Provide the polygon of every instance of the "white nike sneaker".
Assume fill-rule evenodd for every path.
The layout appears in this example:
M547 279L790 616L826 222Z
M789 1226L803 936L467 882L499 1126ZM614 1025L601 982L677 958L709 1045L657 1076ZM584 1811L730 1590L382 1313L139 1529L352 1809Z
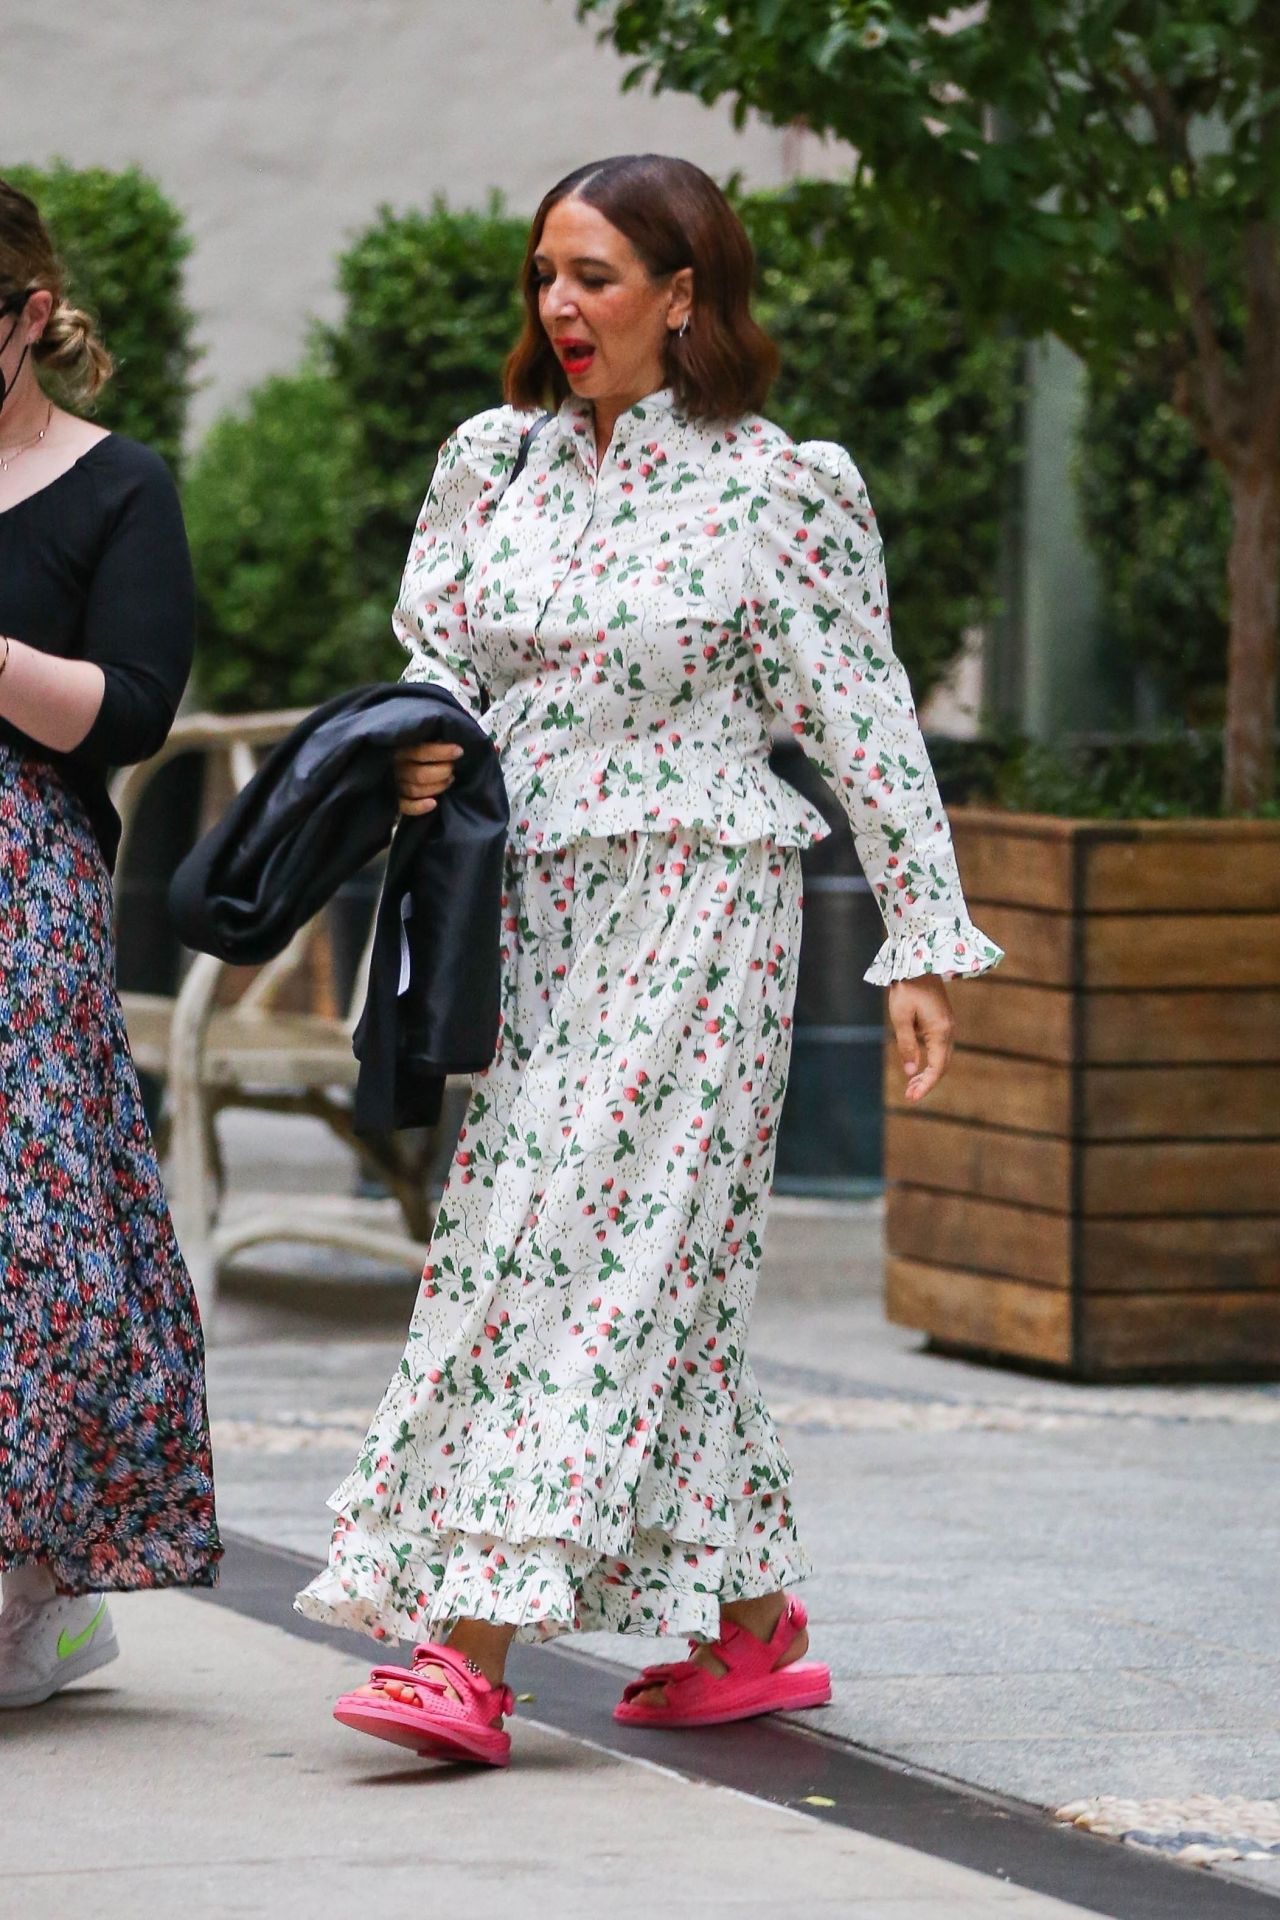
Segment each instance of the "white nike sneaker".
M105 1598L98 1595L57 1597L41 1604L21 1597L0 1608L0 1709L31 1707L45 1701L62 1688L116 1659L119 1651Z

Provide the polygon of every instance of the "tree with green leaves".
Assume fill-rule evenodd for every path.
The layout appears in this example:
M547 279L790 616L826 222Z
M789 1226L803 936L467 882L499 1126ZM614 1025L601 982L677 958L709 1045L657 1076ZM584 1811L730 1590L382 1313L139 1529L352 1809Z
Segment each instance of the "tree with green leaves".
M638 60L630 77L715 100L844 139L857 150L854 186L870 184L981 316L1011 320L1028 335L1057 334L1094 372L1159 382L1224 475L1232 510L1224 806L1252 810L1274 793L1278 621L1280 617L1280 9L1273 0L992 0L948 12L933 0L579 0L580 16L602 19L606 38Z

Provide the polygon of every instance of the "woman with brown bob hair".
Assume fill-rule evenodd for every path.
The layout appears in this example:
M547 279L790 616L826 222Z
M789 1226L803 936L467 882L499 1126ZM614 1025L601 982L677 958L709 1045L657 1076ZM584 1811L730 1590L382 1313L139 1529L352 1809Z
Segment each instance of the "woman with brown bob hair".
M521 282L525 311L523 332L505 367L504 393L511 407L535 410L551 402L559 406L576 391L540 313L542 281L536 258L551 210L574 195L597 210L628 242L655 283L695 268L699 296L665 340L664 380L677 407L690 419L732 421L762 409L779 367L778 350L750 313L755 260L748 235L719 188L704 172L684 161L645 155L581 168L551 190L536 213L526 250Z
M69 303L51 239L31 198L0 180L0 1576L0 1707L32 1706L116 1656L104 1591L214 1583L218 1558L199 1317L161 1186L115 984L111 875L120 829L106 788L109 768L150 757L164 742L187 680L194 636L194 594L182 516L172 478L158 455L81 417L112 372L112 362L88 315Z
M309 1617L417 1644L411 1667L381 1667L334 1708L343 1723L426 1754L505 1764L512 1697L503 1677L510 1640L590 1627L693 1640L689 1660L645 1669L615 1710L625 1723L680 1728L827 1701L829 1670L807 1659L806 1612L791 1591L810 1568L793 1520L789 1464L745 1356L789 1056L801 903L800 850L826 831L820 816L769 770L771 727L790 727L843 801L888 931L867 978L887 987L912 1101L925 1096L947 1066L951 1025L944 977L981 972L1001 956L967 918L943 811L889 630L880 541L860 475L839 446L793 442L760 414L778 356L751 316L752 248L722 192L690 162L645 154L583 166L550 191L535 214L524 267L525 328L506 368L506 405L467 421L445 445L412 542L393 624L411 658L405 677L442 684L483 720L500 754L512 809L502 932L502 1026L494 1065L475 1079L404 1353L352 1473L337 1491L330 1563L297 1602ZM450 748L423 746L398 757L402 812L448 807Z

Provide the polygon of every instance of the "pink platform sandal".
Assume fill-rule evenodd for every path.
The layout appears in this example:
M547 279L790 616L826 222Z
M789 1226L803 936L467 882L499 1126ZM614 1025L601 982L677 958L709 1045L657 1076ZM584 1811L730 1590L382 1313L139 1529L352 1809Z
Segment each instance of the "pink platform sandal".
M511 1739L499 1722L513 1711L514 1697L509 1686L491 1686L475 1663L447 1646L425 1642L415 1649L412 1668L374 1667L369 1681L381 1689L381 1695L349 1693L339 1698L333 1710L335 1720L362 1732L408 1748L425 1758L468 1760L499 1767L509 1763ZM426 1666L440 1667L449 1677L447 1681L423 1673ZM450 1698L447 1687L453 1686L459 1698Z
M719 1675L691 1661L647 1667L636 1680L628 1684L613 1716L615 1721L632 1726L686 1728L725 1723L775 1711L809 1708L827 1703L832 1697L830 1670L824 1663L797 1661L781 1669L776 1665L807 1624L807 1613L799 1599L789 1599L768 1643L730 1621L710 1649L728 1670ZM666 1704L660 1707L638 1701L637 1696L655 1685L665 1688Z

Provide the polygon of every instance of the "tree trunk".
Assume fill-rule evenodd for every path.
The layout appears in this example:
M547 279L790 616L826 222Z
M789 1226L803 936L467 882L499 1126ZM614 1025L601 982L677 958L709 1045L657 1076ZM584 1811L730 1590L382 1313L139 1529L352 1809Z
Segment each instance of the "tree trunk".
M1280 471L1273 458L1244 462L1229 474L1233 521L1228 567L1230 617L1223 801L1227 813L1251 812L1274 796L1277 677L1277 630L1280 619Z

